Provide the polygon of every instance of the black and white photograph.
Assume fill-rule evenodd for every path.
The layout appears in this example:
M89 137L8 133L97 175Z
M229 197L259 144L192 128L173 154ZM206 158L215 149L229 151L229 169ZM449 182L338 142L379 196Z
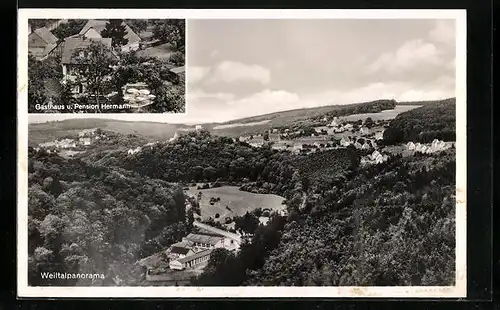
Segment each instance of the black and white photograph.
M456 297L465 295L465 183L465 97L463 92L465 81L464 15L447 13L411 18L381 18L380 11L375 18L266 18L221 18L203 18L186 16L187 98L188 114L26 114L20 150L24 150L19 212L24 212L20 250L27 259L21 265L22 284L35 295L52 288L50 296L183 297Z
M185 19L28 19L28 113L185 113Z

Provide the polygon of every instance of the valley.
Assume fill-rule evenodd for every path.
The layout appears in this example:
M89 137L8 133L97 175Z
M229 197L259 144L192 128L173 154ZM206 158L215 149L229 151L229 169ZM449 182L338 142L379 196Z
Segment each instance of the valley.
M55 285L36 278L37 269L74 271L93 270L104 273L106 279L92 285L113 286L120 285L275 286L451 285L454 281L455 177L454 121L455 99L426 105L398 107L396 102L382 101L346 106L292 111L240 120L225 124L203 124L196 127L185 125L93 119L82 119L30 125L29 169L29 279L33 285ZM57 285L89 285L84 280ZM385 105L392 105L394 111L386 112ZM381 117L369 116L365 113L385 114Z

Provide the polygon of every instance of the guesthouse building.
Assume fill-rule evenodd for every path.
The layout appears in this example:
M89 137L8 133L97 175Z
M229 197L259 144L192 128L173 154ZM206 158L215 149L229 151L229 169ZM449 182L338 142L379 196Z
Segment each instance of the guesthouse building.
M210 258L210 254L212 253L213 249L208 249L201 251L193 255L183 257L169 262L169 268L173 270L184 270L189 268L193 268L204 263L208 262Z

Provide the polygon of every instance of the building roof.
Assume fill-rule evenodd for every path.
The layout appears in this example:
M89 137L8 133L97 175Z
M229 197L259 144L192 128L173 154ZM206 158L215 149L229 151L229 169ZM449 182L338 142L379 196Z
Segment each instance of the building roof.
M86 38L82 36L72 36L65 39L63 49L61 60L61 63L66 64L76 64L79 62L75 59L74 55L76 50L88 48L93 42L99 42L103 44L107 47L111 49L111 38Z
M57 43L53 43L51 44L47 44L43 50L43 51L38 52L38 50L36 49L28 48L29 53L35 57L38 58L42 58L46 56L57 47Z
M193 246L193 242L189 241L190 240L186 240L184 241L178 242L174 244L170 245L173 247L183 247L188 248L192 246Z
M197 243L209 244L214 245L218 243L224 237L214 236L205 235L197 234L192 234L192 233L185 237L185 238L190 241Z
M176 67L171 69L170 71L176 74L184 73L185 71L185 66L179 66L181 67Z
M50 32L47 28L43 27L35 30L34 33L36 33L45 43L49 44L53 44L57 43L58 39L57 37Z
M109 20L89 20L85 26L82 29L79 34L83 35L84 34L91 28L92 28L97 32L100 34L102 30L104 30L108 21ZM126 33L124 37L129 40L127 44L129 44L141 41L141 38L124 22L122 22L122 25L125 26Z
M210 255L213 250L214 249L206 249L208 250L201 251L193 255L177 259L178 262L183 263L189 262L193 260L202 257L206 257L204 256Z
M248 143L263 143L264 141L264 139L262 138L255 138L247 140Z
M170 252L176 254L180 254L185 255L189 253L190 249L188 248L183 247L179 246L172 246Z
M269 139L270 140L279 140L280 138L280 134L272 133L271 134L270 133L268 137Z

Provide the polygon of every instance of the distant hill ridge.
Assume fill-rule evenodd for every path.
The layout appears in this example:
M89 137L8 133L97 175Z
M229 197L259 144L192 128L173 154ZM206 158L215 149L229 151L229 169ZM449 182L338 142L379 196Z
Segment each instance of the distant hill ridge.
M53 121L42 123L34 123L30 124L29 133L29 139L38 143L53 140L84 129L95 128L100 128L126 134L137 134L154 139L162 140L172 138L177 130L188 129L194 129L194 125L180 124L173 124L157 122L117 120L109 119L90 118L86 119L70 119L59 121ZM362 109L376 105L382 105L387 103L395 105L426 105L434 103L454 101L455 97L442 100L410 102L397 102L393 100L379 100L368 102L343 105L334 105L309 108L296 109L270 113L261 115L217 123L209 123L201 124L203 128L208 130L213 133L222 135L237 136L253 130L254 131L264 130L276 126L288 125L288 124L309 119L318 118L341 111L346 111L357 108ZM222 127L225 129L215 129L213 128L221 125L242 124L257 123L251 126Z

